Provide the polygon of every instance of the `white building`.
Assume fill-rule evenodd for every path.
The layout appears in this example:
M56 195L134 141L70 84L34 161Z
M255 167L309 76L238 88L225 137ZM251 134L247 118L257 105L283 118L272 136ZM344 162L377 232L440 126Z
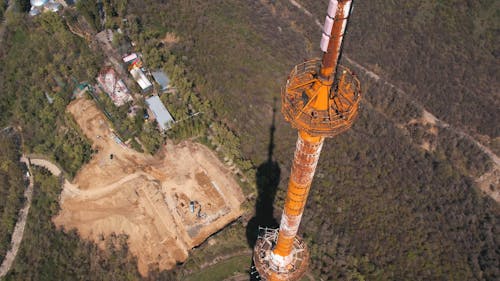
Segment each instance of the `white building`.
M54 0L30 0L31 8L29 13L31 16L35 16L41 13L42 12L49 11L56 12L60 10L62 6L62 5Z
M130 71L131 74L134 79L139 85L143 91L145 91L149 90L152 86L152 84L140 68L136 67L133 67Z
M161 131L164 131L171 128L171 126L174 122L174 119L161 101L159 97L155 95L145 100L146 104L153 113L156 119Z

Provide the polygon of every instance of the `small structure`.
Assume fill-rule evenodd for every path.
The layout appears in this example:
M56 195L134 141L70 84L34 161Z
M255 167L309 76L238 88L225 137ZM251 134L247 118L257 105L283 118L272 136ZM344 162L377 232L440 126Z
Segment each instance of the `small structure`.
M123 58L123 62L127 64L132 62L138 58L137 54L136 53L132 53L124 57Z
M170 129L172 124L174 123L174 119L166 108L161 101L159 97L155 95L156 96L152 96L149 98L145 100L146 104L153 113L157 121L159 127L161 131L164 131Z
M158 71L154 71L151 73L155 80L160 86L160 90L163 91L165 91L169 88L170 84L170 80L166 73L160 70L156 70Z
M116 106L121 106L127 102L132 101L132 97L130 96L129 91L124 82L120 79L118 77L114 69L110 67L107 67L102 70L99 75L97 79L104 92L106 92Z
M31 8L29 12L30 17L31 16L35 16L41 13L42 12L49 11L56 12L60 10L61 8L61 4L53 0L30 0Z
M142 90L144 92L152 88L152 84L148 79L141 69L137 67L134 67L130 69L130 72L135 81L138 83Z
M49 95L46 91L45 93L45 97L46 97L49 104L53 104L54 100L53 98L49 96Z

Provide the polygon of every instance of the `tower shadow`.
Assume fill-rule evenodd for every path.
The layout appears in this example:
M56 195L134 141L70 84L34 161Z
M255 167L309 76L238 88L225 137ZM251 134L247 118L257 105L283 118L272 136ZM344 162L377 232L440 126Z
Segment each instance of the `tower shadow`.
M272 122L270 129L270 139L268 147L268 151L267 160L258 167L256 173L256 180L258 196L256 201L254 217L251 218L248 223L246 229L247 242L252 249L254 248L259 232L259 227L278 228L279 225L274 216L274 207L273 205L280 179L280 168L278 163L273 158L274 146L274 134L276 129L275 124L277 98L274 98ZM253 269L253 260L252 263L250 272L250 280L260 280L260 279Z
M273 204L280 180L280 168L278 163L273 159L274 143L274 134L276 129L275 125L276 107L276 103L277 99L275 97L274 101L272 123L270 129L270 139L268 147L268 151L267 160L258 167L256 173L256 182L258 195L255 206L255 214L249 221L246 228L246 234L248 243L251 248L254 248L259 232L259 227L277 228L279 226L278 222L274 217L274 208ZM254 279L251 273L251 280L261 280L259 279Z

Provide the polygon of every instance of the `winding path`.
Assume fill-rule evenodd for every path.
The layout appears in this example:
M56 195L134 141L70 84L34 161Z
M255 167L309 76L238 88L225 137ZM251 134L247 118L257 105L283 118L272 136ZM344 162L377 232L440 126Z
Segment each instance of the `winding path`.
M29 180L30 182L28 187L24 193L26 200L25 206L20 210L18 220L15 226L11 241L11 248L7 253L0 267L0 278L3 278L8 272L11 268L14 261L16 257L22 241L29 211L32 201L33 192L34 188L34 176L30 165L34 165L46 168L48 170L55 176L59 176L63 173L56 165L47 160L39 158L29 158L24 155L20 158L20 162L25 163L28 168L30 175Z

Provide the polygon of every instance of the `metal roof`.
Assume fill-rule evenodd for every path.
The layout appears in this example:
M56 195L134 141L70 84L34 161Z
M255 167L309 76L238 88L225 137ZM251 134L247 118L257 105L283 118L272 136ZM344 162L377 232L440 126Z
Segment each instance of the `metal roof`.
M135 67L130 70L130 72L131 74L137 83L138 83L142 90L146 90L152 86L151 82L147 79L146 75L138 68Z
M161 86L161 90L166 90L168 87L170 83L170 80L168 76L163 71L159 70L155 71L154 71L151 73L157 83Z
M124 57L123 60L126 63L130 62L138 58L138 57L136 53L132 53L129 55Z
M40 7L44 5L49 1L47 0L31 0L30 3L31 5L36 7Z
M174 122L174 119L161 101L159 97L155 95L147 99L146 98L146 103L155 116L159 126L162 131L163 131L170 128L172 123Z

